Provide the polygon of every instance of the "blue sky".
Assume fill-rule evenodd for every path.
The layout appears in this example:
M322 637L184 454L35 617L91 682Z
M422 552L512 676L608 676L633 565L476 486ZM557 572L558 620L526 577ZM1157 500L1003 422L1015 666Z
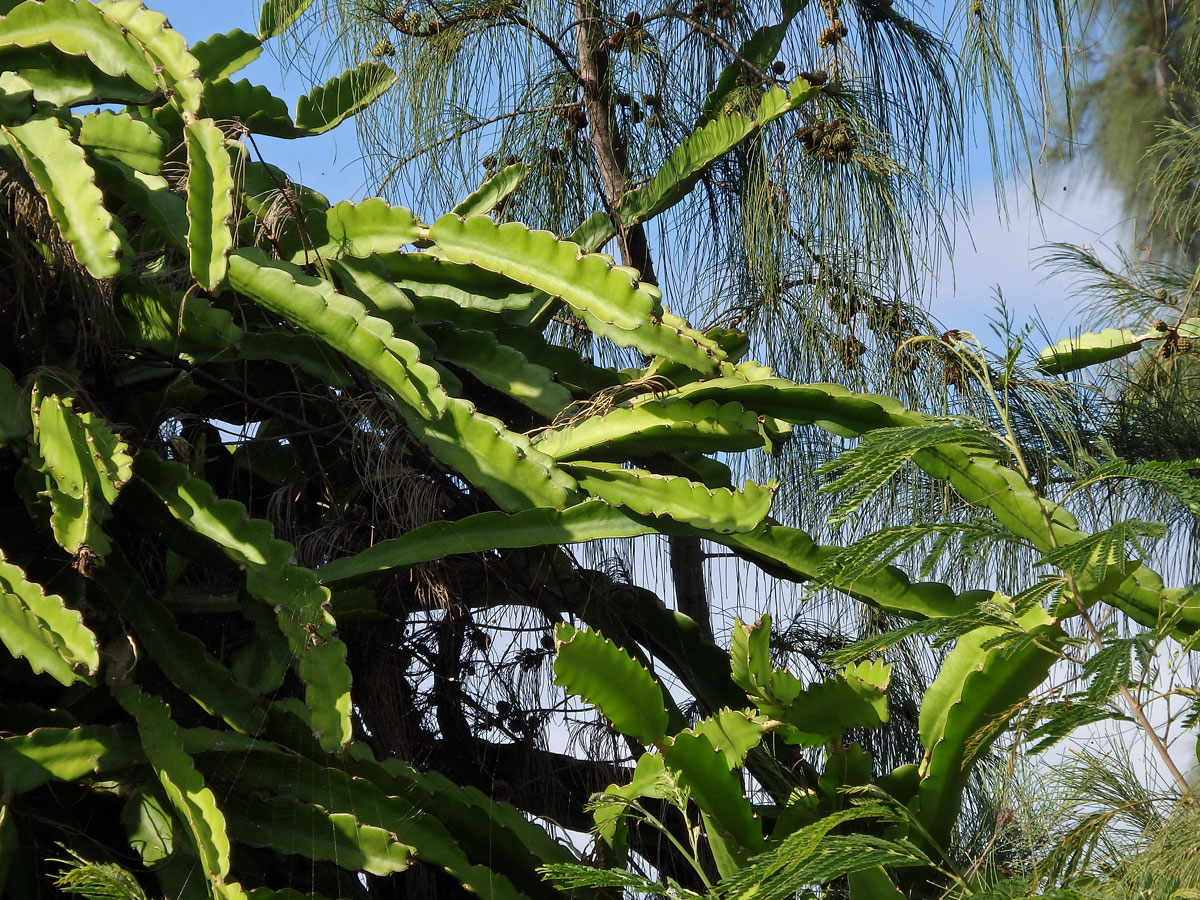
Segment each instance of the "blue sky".
M1029 186L1017 180L1005 185L1009 204L1007 220L997 210L989 177L972 184L973 213L956 228L956 247L953 260L928 302L931 310L947 327L967 328L987 338L985 318L995 305L995 290L999 286L1018 323L1035 317L1057 338L1077 329L1074 323L1085 313L1071 296L1071 279L1062 275L1048 278L1048 271L1037 267L1048 242L1064 242L1087 246L1108 262L1116 261L1115 248L1130 243L1131 230L1121 210L1119 198L1079 166L1065 171L1046 169L1038 174L1043 204L1036 210Z
M1056 240L1082 244L1102 250L1128 240L1128 230L1123 223L1117 199L1079 168L1066 170L1044 167L1036 173L1044 202L1038 215L1028 185L1018 180L1007 184L1008 218L1005 222L996 206L990 173L986 163L972 166L977 178L971 187L970 214L957 227L953 266L944 266L941 279L926 300L931 311L947 327L967 329L989 339L987 320L995 304L995 289L999 286L1019 323L1036 316L1055 337L1068 333L1075 318L1075 305L1069 296L1070 279L1058 278L1043 282L1046 273L1035 268L1043 244ZM351 122L323 137L291 142L257 139L264 154L299 180L326 193L333 200L360 199L367 194L354 126ZM237 27L252 32L257 28L259 0L150 0L149 5L167 14L173 26L191 42ZM292 103L312 86L296 72L286 73L268 48L262 57L240 75L267 86Z
M256 142L269 161L283 168L297 180L326 194L334 201L345 199L361 199L364 193L364 179L354 125L350 122L329 134L297 141L256 138ZM257 33L259 0L147 0L148 6L167 15L173 27L191 43L200 41L219 31L223 32L238 28L251 33ZM272 54L272 45L268 44L260 58L235 77L248 79L266 86L294 106L296 99L314 86L296 73L285 73L279 62Z

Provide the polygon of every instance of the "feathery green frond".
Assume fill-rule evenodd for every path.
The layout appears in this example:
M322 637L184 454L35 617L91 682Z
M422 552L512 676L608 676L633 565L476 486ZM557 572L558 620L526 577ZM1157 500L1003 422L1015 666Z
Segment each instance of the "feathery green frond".
M656 881L652 881L643 876L617 869L596 867L581 864L559 863L541 867L539 870L549 882L559 889L568 891L584 888L614 888L630 890L642 894L674 897L679 895L676 889L669 888Z
M1129 551L1143 558L1149 554L1144 540L1159 540L1166 535L1166 526L1161 523L1131 519L1116 523L1103 531L1084 537L1077 541L1055 549L1044 554L1036 565L1054 566L1072 575L1087 575L1100 582L1108 568L1113 567L1124 573L1129 565Z
M73 853L71 860L59 860L63 867L53 882L57 888L71 894L77 894L89 900L148 900L147 896L136 880L128 871L113 863L91 862Z
M841 501L830 516L830 522L836 524L846 521L866 500L895 475L900 467L921 451L944 444L953 444L982 455L1000 459L1001 451L995 438L991 433L973 424L965 423L936 423L905 428L885 428L868 432L856 447L843 453L817 470L818 474L840 473L834 480L820 487L824 492L850 492Z
M829 842L830 832L847 823L865 819L894 820L894 815L888 808L878 804L863 804L831 814L794 831L777 844L754 858L733 877L725 880L720 893L731 900L748 900L761 897L765 900L783 900L800 891L821 885L847 872L880 864L876 851L883 850L890 858L887 862L896 866L928 864L928 859L914 846L905 844L903 850L886 842L875 843L863 834L848 839L848 846L837 847Z
M1078 480L1072 485L1072 491L1081 491L1091 486L1113 480L1127 479L1160 488L1185 507L1195 516L1200 516L1200 488L1193 473L1195 469L1194 461L1182 462L1152 461L1136 462L1120 459L1113 459L1107 462L1099 463L1089 471L1080 472Z

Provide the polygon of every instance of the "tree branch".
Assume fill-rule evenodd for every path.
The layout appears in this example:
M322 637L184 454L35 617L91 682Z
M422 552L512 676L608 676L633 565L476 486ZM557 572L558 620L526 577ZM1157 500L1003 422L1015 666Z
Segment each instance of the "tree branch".
M603 22L596 0L574 0L580 81L592 144L607 206L612 210L619 210L620 203L627 189L628 163L624 144L613 126L612 109L613 105L609 67L609 52L605 49L606 37L601 26ZM625 229L618 224L618 235L623 263L638 270L642 281L656 283L644 230L640 224Z

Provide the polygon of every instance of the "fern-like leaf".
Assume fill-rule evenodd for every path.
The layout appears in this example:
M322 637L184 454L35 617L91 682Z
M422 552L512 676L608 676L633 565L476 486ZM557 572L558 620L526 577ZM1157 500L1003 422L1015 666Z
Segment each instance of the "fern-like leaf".
M147 900L147 896L131 873L113 863L92 862L72 852L70 860L51 860L64 866L55 879L54 886L68 894L77 894L91 900Z
M876 804L865 804L840 811L794 831L775 846L751 860L740 872L723 882L721 893L728 900L781 900L794 896L797 891L813 886L814 881L800 881L807 865L816 860L824 847L828 846L829 833L846 822L863 819L894 820L894 814L884 806Z
M1082 488L1109 479L1129 479L1156 486L1167 493L1190 510L1193 515L1200 516L1200 481L1195 477L1200 460L1178 461L1157 461L1131 462L1121 459L1114 459L1093 469L1072 486L1077 491Z
M1047 575L1041 577L1038 582L1013 596L1014 614L1020 616L1035 605L1051 606L1062 598L1068 586L1065 578L1058 576Z
M979 425L963 420L937 420L927 424L905 427L877 429L864 435L859 444L818 469L817 474L824 475L839 472L836 478L821 488L821 492L847 492L828 519L831 524L842 524L872 495L891 479L901 467L920 451L946 444L952 444L992 458L1000 458L1001 450L995 437Z
M1087 575L1097 581L1102 580L1106 569L1114 565L1123 574L1131 566L1126 554L1128 549L1143 557L1148 553L1143 541L1161 539L1166 534L1166 526L1161 523L1130 519L1117 523L1102 531L1086 536L1075 542L1055 549L1043 555L1036 565L1056 567L1072 575Z
M920 546L931 538L947 536L967 530L968 525L955 523L923 523L886 528L872 533L827 558L818 571L817 580L822 587L836 583L840 585L851 585L857 580L871 576L883 570L904 554Z
M1052 711L1049 716L1028 732L1027 738L1030 742L1027 749L1029 754L1039 754L1048 750L1084 726L1105 721L1118 721L1133 722L1131 718L1123 714L1113 705L1095 702L1084 697L1065 702L1056 702L1050 707Z
M825 659L830 665L837 666L848 665L882 652L911 637L936 634L951 619L929 619L908 624L861 640L826 655Z
M599 868L580 864L560 863L540 867L537 871L559 890L568 892L581 888L615 888L659 896L675 894L660 883L636 874L622 870L609 868Z

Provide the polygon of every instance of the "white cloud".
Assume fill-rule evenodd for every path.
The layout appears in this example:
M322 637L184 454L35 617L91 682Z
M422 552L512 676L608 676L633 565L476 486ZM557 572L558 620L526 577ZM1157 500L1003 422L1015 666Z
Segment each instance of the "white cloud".
M1044 245L1058 241L1086 246L1111 262L1116 247L1129 246L1132 230L1121 209L1119 196L1077 167L1044 171L1039 174L1040 206L1034 202L1032 191L1025 183L1011 182L1003 189L1008 211L998 208L991 181L975 183L972 200L973 211L957 229L953 259L947 264L930 300L929 309L944 326L972 331L984 339L992 337L987 320L994 315L996 287L1000 288L1018 324L1036 317L1053 335L1068 332L1079 302L1071 294L1072 278L1068 275L1050 276L1049 269L1037 265L1046 253Z

